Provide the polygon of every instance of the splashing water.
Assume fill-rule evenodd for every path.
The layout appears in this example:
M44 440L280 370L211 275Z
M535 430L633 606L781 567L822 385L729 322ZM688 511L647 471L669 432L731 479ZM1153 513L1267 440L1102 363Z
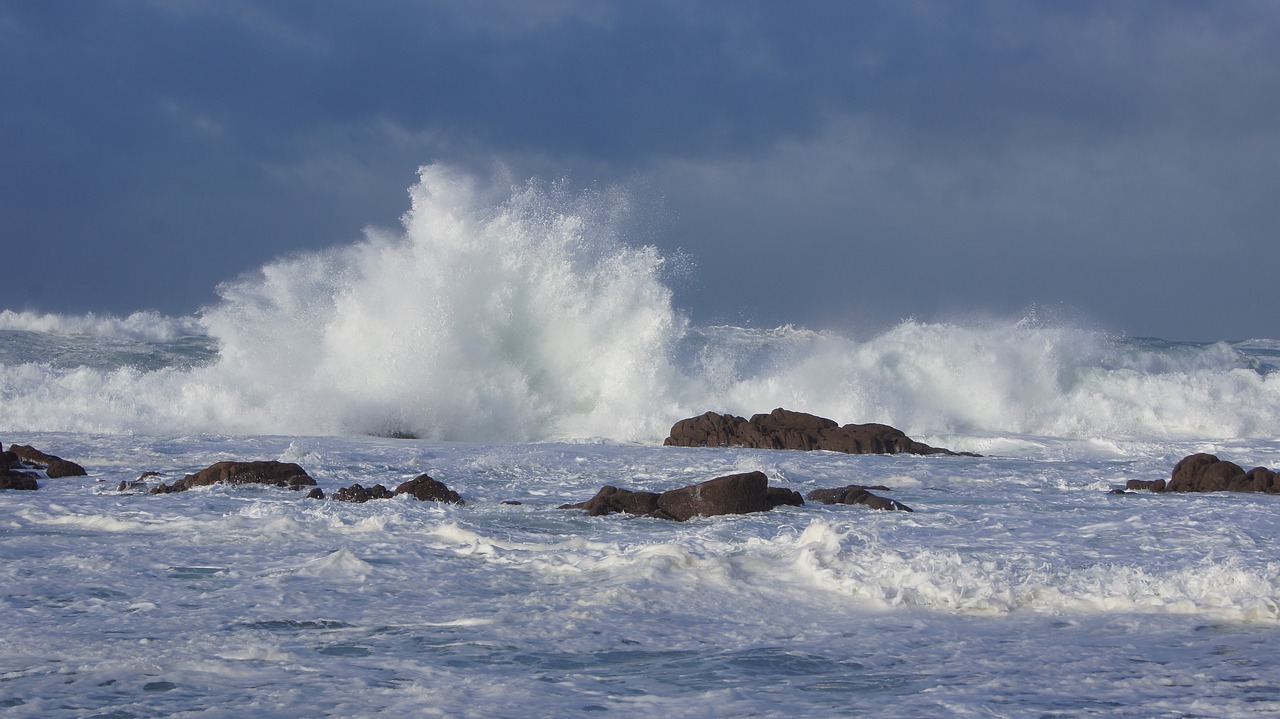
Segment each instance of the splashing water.
M908 320L866 341L798 328L698 327L675 309L660 252L624 242L631 207L624 191L574 192L562 183L487 183L443 165L422 167L401 232L370 231L357 244L283 258L219 288L223 300L196 319L173 319L142 313L124 319L0 313L0 430L286 434L410 434L429 438L516 442L588 437L659 441L675 419L711 410L747 415L781 406L851 422L885 422L922 436L1013 433L1065 437L1280 437L1280 384L1274 340L1199 344L1117 338L1089 330L1034 321L940 324Z

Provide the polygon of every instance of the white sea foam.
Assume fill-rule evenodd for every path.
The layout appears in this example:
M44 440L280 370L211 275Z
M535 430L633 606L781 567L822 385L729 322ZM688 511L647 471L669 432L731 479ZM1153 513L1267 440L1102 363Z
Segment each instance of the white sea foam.
M954 438L953 446L977 451L1034 450L1035 436L1095 439L1280 437L1280 372L1274 371L1273 340L1201 344L1118 338L1097 331L1025 319L957 324L908 321L864 339L798 328L698 327L674 307L658 251L626 244L627 198L623 192L576 193L559 184L490 182L435 164L422 169L401 233L371 231L357 244L280 259L219 289L223 299L198 318L174 319L141 312L126 318L0 313L0 328L26 333L0 356L0 431L178 432L324 434L412 434L441 440L516 441L600 437L625 441L659 442L676 419L711 410L747 415L781 406L852 422L885 422L919 436ZM35 342L40 337L81 333L132 343L103 354L90 345ZM192 333L203 333L204 344L172 344Z
M74 336L92 336L117 339L128 339L155 342L167 342L183 336L203 335L205 331L197 318L179 318L167 317L155 312L136 312L124 317L91 313L80 316L74 316L46 313L20 312L5 309L0 311L0 330L22 331Z

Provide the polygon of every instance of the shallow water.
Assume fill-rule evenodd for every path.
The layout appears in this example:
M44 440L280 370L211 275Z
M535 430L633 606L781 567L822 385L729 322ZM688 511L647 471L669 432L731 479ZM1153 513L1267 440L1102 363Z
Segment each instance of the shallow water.
M1177 445L1100 457L1092 445L1039 438L1058 457L917 457L576 443L500 445L351 438L191 436L119 437L54 433L20 438L87 465L91 476L47 481L39 492L0 494L5 642L0 650L0 701L13 716L370 716L387 711L462 716L657 714L684 716L798 715L1079 717L1090 716L1266 716L1280 710L1280 564L1275 559L1277 497L1248 495L1169 496L1107 493L1128 478L1167 474L1170 456L1202 447ZM584 499L605 483L655 491L756 468L798 491L850 483L887 484L915 513L817 505L678 523L618 516L591 518L555 506ZM271 487L212 487L175 495L119 495L115 484L156 468L173 477L231 456L299 461L328 492L354 482L392 484L425 471L461 492L469 503L459 508L399 498L356 505L314 500ZM1248 447L1275 466L1280 445Z

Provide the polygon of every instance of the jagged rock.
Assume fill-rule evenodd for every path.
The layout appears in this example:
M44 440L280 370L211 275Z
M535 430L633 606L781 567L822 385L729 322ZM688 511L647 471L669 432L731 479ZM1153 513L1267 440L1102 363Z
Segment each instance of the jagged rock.
M394 495L409 494L422 501L436 501L464 505L465 501L454 491L445 485L426 474L422 474L412 480L407 481L397 486Z
M912 440L902 431L887 425L873 423L838 425L835 421L810 414L778 408L767 414L756 414L749 420L732 415L711 412L676 422L663 445L692 447L707 446L740 446L750 448L812 450L824 450L856 454L878 453L883 454L956 455L957 453ZM960 453L966 456L978 456L968 453Z
M887 510L914 511L908 506L894 500L872 494L868 489L888 490L884 486L869 487L858 485L850 485L840 488L812 490L805 498L825 504L860 504L869 506L874 509Z
M273 461L263 461L241 462L226 461L216 463L205 469L176 481L171 485L161 484L150 491L154 494L162 494L185 491L193 487L210 485L222 482L230 484L264 484L298 490L305 486L313 486L317 483L298 464Z
M1161 492L1166 490L1167 483L1165 479L1153 480L1141 480L1131 479L1126 482L1126 490Z
M368 489L357 483L349 487L341 488L333 495L332 499L338 501L361 503L374 499L389 499L395 496L390 490L381 484L376 484Z
M581 503L561 505L560 509L584 509L589 516L599 516L614 513L622 513L681 521L685 521L696 516L712 516L766 511L780 505L803 506L803 500L798 493L788 489L768 486L766 476L758 471L720 477L701 483L659 493L628 490L606 485L591 499Z
M35 465L44 470L49 479L73 476L86 476L87 472L80 465L57 456L45 453L27 445L11 445L9 450L25 461Z

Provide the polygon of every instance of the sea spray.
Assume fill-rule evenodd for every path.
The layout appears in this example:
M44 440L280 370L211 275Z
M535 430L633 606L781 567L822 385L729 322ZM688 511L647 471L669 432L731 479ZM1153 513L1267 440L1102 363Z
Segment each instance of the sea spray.
M671 291L660 281L662 258L650 247L632 248L614 240L613 219L585 200L620 204L625 196L575 196L531 182L492 207L479 200L490 192L446 167L423 167L401 235L370 233L361 244L272 262L260 274L222 286L223 302L204 317L223 347L218 371L257 405L273 407L261 422L323 432L393 432L447 439L531 440L566 434L585 436L653 435L665 429L651 424L673 384L669 350L683 331L683 321L671 307Z
M581 438L660 442L674 421L710 410L746 415L784 407L845 421L889 423L924 441L977 452L1018 445L991 440L1008 435L1098 439L1280 437L1280 352L1275 341L1188 343L1126 338L1035 318L962 323L902 322L866 339L790 326L769 329L694 325L674 304L664 259L654 247L629 245L630 203L622 190L579 192L564 183L485 181L445 166L423 167L400 232L372 230L354 244L282 258L219 288L222 300L195 318L167 318L144 312L124 318L0 312L0 429L127 433L360 434L411 435L433 439L510 442Z

